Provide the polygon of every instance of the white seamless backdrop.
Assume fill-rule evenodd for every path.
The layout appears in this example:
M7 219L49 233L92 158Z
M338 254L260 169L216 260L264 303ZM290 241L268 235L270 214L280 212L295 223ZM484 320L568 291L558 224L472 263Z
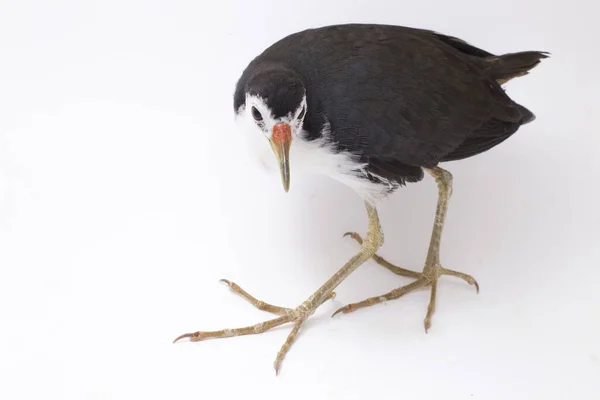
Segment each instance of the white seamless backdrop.
M223 0L211 3L195 1L4 1L0 3L0 399L204 399L208 398L295 399L597 399L600 393L600 211L600 147L597 14L593 1L417 1L376 0L330 1ZM408 282L369 261L338 287L336 299L323 305L304 327L276 377L271 365L290 328L284 327L262 335L194 343L170 343L180 333L253 324L271 316L252 308L217 281L227 277L266 302L296 307L356 252L357 245L341 235L348 230L365 232L366 218L361 200L347 188L321 177L293 175L290 193L284 193L278 176L265 175L245 154L233 121L232 93L240 72L255 55L283 36L305 28L344 22L377 22L422 27L457 36L495 53L542 49L553 54L530 74L507 85L510 96L535 112L538 119L502 145L478 157L445 165L454 174L455 184L442 244L443 265L474 275L482 286L479 296L467 284L447 278L441 280L432 330L426 335L422 326L430 292L424 291L353 314L329 317L341 305L385 292ZM429 178L401 190L379 208L386 239L380 254L405 267L420 270L425 258L436 201L436 185Z

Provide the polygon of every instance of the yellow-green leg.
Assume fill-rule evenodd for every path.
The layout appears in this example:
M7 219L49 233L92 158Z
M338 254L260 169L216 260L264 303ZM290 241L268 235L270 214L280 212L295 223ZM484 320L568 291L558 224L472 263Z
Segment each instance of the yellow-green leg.
M262 333L286 323L293 323L293 328L277 355L274 363L274 367L277 373L283 359L293 343L301 327L308 317L313 314L321 304L334 296L334 289L359 266L374 255L383 243L383 237L376 209L371 204L365 203L369 222L368 230L365 239L362 243L360 251L353 257L335 274L313 294L297 308L293 309L275 306L256 299L236 284L227 280L223 280L229 287L259 309L279 315L279 317L249 326L231 329L224 329L217 331L202 331L184 334L175 339L175 342L184 338L188 338L192 341L199 341L210 338L224 338L236 336Z
M385 294L367 299L357 303L349 304L337 310L333 315L340 313L348 313L386 301L393 300L422 287L431 287L431 295L424 323L426 332L431 326L431 319L435 309L437 290L438 277L445 275L457 277L474 286L479 293L479 286L477 282L472 276L442 267L440 263L440 246L442 233L449 200L452 192L452 175L446 170L437 167L432 169L425 169L437 182L439 193L434 225L429 248L423 271L420 273L395 266L376 254L372 257L376 262L396 274L417 279L413 282ZM362 244L362 239L357 233L346 233L351 237Z

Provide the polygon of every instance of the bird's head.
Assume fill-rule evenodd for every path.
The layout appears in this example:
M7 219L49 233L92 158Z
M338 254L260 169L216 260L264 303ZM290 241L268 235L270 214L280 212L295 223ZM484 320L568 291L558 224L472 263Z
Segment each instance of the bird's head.
M268 141L279 166L284 190L288 192L290 183L290 149L293 139L297 138L302 129L307 110L306 92L305 87L300 77L292 70L280 66L262 70L250 77L246 82L244 89L245 93L244 104L237 110L238 116L247 121L251 131L249 135L260 135L262 140Z

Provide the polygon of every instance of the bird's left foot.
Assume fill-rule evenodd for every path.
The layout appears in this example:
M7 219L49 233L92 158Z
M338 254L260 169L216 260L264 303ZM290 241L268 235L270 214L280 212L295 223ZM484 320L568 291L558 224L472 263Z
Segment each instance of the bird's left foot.
M357 303L349 304L337 310L333 315L340 313L348 314L361 308L367 307L387 301L397 299L410 292L423 287L431 286L431 294L430 301L424 323L426 333L431 326L431 319L435 308L437 289L437 285L439 277L444 275L453 276L462 279L470 285L474 285L478 294L479 290L479 286L476 280L472 276L456 271L443 268L438 262L426 263L422 273L420 273L395 266L378 255L371 257L380 265L400 276L416 278L414 282L391 291L383 295L369 298ZM350 232L344 236L350 236L358 242L362 244L362 238L356 233Z

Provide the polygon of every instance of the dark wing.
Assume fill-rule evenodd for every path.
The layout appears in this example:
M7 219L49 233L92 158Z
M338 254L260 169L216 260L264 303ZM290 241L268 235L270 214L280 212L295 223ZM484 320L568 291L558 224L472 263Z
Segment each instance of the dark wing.
M357 154L372 167L372 172L387 178L412 181L422 179L421 167L433 167L440 162L468 157L487 150L504 140L517 130L519 126L534 117L530 112L510 99L498 83L497 78L505 80L524 72L518 69L520 57L513 57L505 73L494 66L501 65L502 58L470 45L459 39L429 31L397 26L349 24L316 29L295 34L281 41L265 52L264 57L273 61L289 63L302 75L306 82L310 117L330 124L332 138L340 148ZM536 65L529 57L527 68Z
M410 165L430 167L460 154L469 155L475 154L518 128L528 113L510 99L496 81L489 78L475 57L466 54L433 35L426 35L421 32L396 35L392 32L380 38L370 48L367 43L345 62L337 78L329 82L327 92L334 94L324 101L324 108L329 117L335 139L341 148L355 151L360 148L360 154L371 162L381 164L397 162Z

